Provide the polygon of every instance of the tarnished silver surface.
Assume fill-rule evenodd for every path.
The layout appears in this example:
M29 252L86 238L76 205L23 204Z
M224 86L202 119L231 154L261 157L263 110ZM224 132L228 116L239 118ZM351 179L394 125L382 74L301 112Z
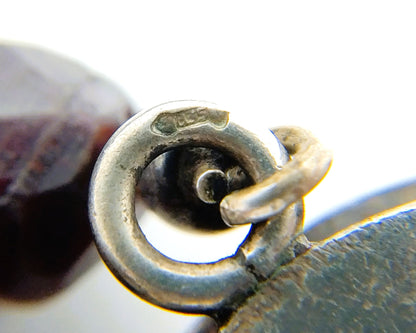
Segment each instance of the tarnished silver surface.
M221 203L221 213L225 221L230 225L237 225L262 221L279 213L291 204L304 196L324 177L330 166L332 158L330 152L321 145L319 141L307 131L303 129L295 127L284 127L273 130L276 135L292 157L290 161L282 168L281 172L273 174L271 177L259 183L244 189L235 192L225 197Z
M226 191L227 185L227 179L226 175L222 170L214 169L205 169L201 170L197 170L199 171L195 178L194 177L195 191L199 199L204 202L209 204L213 204L218 202L218 198L222 198L224 196L220 194L222 194ZM221 191L223 193L217 193Z
M256 132L235 122L232 115L212 104L201 102L187 101L164 104L138 115L126 123L110 140L104 149L96 166L91 185L90 202L90 215L98 249L109 268L124 284L141 297L155 304L178 311L196 313L231 312L239 301L251 294L258 281L268 278L283 250L301 228L302 214L302 202L294 204L272 219L253 227L248 237L234 256L210 264L193 264L174 261L161 254L148 243L136 220L134 208L135 187L145 167L159 155L173 148L186 145L212 147L229 154L237 159L255 182L260 182L280 170L287 159L286 153L276 138L270 131Z
M169 151L157 157L146 167L137 186L138 199L161 218L170 224L175 225L179 228L189 231L207 234L228 229L221 216L219 206L219 202L230 192L252 185L253 181L239 165L235 159L215 149L210 148L182 146Z
M271 279L259 284L257 293L248 299L231 317L229 321L222 327L221 332L378 332L416 332L416 272L415 268L416 256L416 210L401 212L390 217L360 225L348 233L339 235L327 241L315 244L308 252L298 257L287 265L279 268Z

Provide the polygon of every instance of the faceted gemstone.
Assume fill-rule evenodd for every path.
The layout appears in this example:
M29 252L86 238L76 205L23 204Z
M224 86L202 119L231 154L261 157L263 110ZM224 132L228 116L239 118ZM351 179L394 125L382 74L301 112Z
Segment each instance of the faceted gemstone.
M0 45L0 273L0 296L15 299L31 299L44 297L57 291L70 281L67 273L88 247L92 239L88 221L87 206L88 188L91 172L100 150L117 127L132 113L126 98L116 87L73 62L48 52L33 48L11 45Z

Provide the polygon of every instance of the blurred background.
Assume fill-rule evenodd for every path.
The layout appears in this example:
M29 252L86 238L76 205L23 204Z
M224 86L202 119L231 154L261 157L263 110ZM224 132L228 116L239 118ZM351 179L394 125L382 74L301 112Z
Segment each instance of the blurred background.
M0 17L0 40L39 46L76 60L117 84L130 98L137 111L168 101L182 99L203 99L225 105L232 111L261 123L267 128L283 125L296 125L309 129L333 151L333 165L327 177L305 200L305 224L307 228L326 215L365 196L391 186L416 178L414 147L416 140L415 123L416 99L416 4L412 1L306 1L286 2L264 1L146 1L22 1L2 1ZM199 318L164 311L141 301L117 282L101 262L97 262L67 289L41 302L19 303L0 301L0 332L190 332ZM170 256L181 258L192 251L193 261L207 261L233 253L239 242L226 249L229 240L201 242L181 241L164 229L150 230L148 235ZM93 247L88 255L95 256Z

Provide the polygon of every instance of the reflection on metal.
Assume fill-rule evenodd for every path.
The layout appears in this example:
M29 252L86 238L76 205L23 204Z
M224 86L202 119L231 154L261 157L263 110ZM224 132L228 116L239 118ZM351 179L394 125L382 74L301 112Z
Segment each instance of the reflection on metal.
M138 115L125 124L107 144L96 166L91 187L90 212L96 242L103 259L116 276L137 295L157 305L182 312L207 314L216 320L202 322L197 332L214 332L218 326L221 332L276 332L365 331L416 331L416 210L403 210L395 215L361 223L334 234L352 223L385 209L415 198L415 185L411 184L364 201L354 209L342 212L306 234L318 240L330 235L329 239L311 244L302 230L303 210L302 197L318 183L328 170L331 160L330 154L307 132L299 128L287 127L277 129L274 136L268 131L261 133L242 126L226 111L206 102L183 101L165 104ZM188 226L201 227L191 220L207 214L209 226L201 226L205 231L215 230L209 218L222 219L230 226L255 221L247 238L239 247L234 255L213 263L198 264L175 261L160 253L148 243L137 222L134 207L137 183L140 195L153 208L169 211ZM213 216L204 212L217 211ZM188 212L181 217L180 210Z
M168 150L183 146L208 146L229 154L238 161L254 182L260 182L279 171L287 160L287 153L274 135L268 130L258 132L242 126L227 112L210 103L182 101L161 105L134 117L119 129L106 145L97 163L92 179L90 198L90 214L94 236L100 253L108 266L121 281L139 296L157 305L178 311L196 313L213 313L220 309L224 312L233 312L235 302L251 294L259 281L268 278L275 268L275 263L280 260L282 250L292 241L293 235L302 230L303 205L301 201L291 205L279 215L253 227L245 241L234 255L214 263L200 264L185 263L172 260L160 253L148 243L137 222L135 215L135 185L139 183L144 169L158 156ZM307 245L302 238L295 241L298 251L304 250Z
M215 149L203 147L193 147L185 146L170 150L154 159L145 169L138 185L138 199L142 201L154 212L166 221L183 229L206 233L221 231L228 228L221 218L219 203L228 193L251 185L252 181L245 171L241 168L236 160Z
M321 332L338 330L352 332L380 331L391 332L414 332L416 328L416 210L399 212L397 215L361 225L349 233L314 245L309 251L298 257L289 264L278 269L272 278L258 285L257 293L245 301L222 328L220 332Z
M224 317L235 310L235 305L253 293L258 282L269 278L278 263L287 262L306 250L310 245L302 235L303 205L302 196L314 186L325 174L330 164L330 156L308 132L297 128L282 128L275 131L290 153L291 160L282 144L270 130L257 131L241 125L230 113L206 102L182 101L164 104L134 117L118 130L105 147L97 163L92 180L90 200L90 214L94 234L99 251L107 265L119 279L135 293L146 300L166 308L184 312L209 314ZM137 222L134 208L136 183L140 185L146 167L161 154L180 147L208 147L230 156L237 161L247 177L257 184L239 192L230 193L226 217L234 216L242 211L238 205L233 207L236 202L246 209L243 214L257 222L260 215L262 222L253 226L245 241L239 247L234 255L214 263L199 264L179 262L166 257L150 245ZM166 178L183 179L183 175L188 175L177 188L194 197L200 202L210 206L220 200L208 197L206 186L215 184L200 171L217 170L216 174L223 175L222 187L231 185L237 181L225 178L238 174L235 166L223 170L215 154L205 150L200 150L192 155L195 161L175 175ZM155 166L150 174L164 174L163 168L169 169L169 157ZM148 182L139 192L152 193ZM198 186L202 179L206 184L202 194ZM205 163L197 157L205 154L210 160ZM271 188L276 181L280 189ZM264 214L265 206L273 207ZM227 197L220 203L221 208ZM227 218L226 222L236 222Z
M267 179L259 183L239 191L237 191L225 197L221 204L221 213L226 223L230 225L236 225L259 222L276 215L282 211L292 203L300 199L316 186L319 181L324 177L330 166L331 162L331 153L321 145L319 141L315 138L307 131L303 129L295 127L283 127L272 130L291 156L291 160L283 167L281 171L276 173Z

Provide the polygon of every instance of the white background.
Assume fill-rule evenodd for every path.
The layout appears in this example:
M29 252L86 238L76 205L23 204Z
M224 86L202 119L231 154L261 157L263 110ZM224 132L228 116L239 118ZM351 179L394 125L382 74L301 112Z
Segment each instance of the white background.
M136 105L147 108L166 101L181 99L202 99L232 106L233 110L261 122L267 127L289 124L305 127L315 133L334 153L334 162L329 175L306 200L306 223L311 223L323 214L361 195L416 176L414 146L416 140L414 117L416 109L416 5L414 1L210 1L67 1L0 1L0 40L25 42L42 46L76 59L120 85ZM26 306L3 304L0 309L0 332L184 332L195 319L161 311L140 301L124 289L99 263L66 291L41 304Z

